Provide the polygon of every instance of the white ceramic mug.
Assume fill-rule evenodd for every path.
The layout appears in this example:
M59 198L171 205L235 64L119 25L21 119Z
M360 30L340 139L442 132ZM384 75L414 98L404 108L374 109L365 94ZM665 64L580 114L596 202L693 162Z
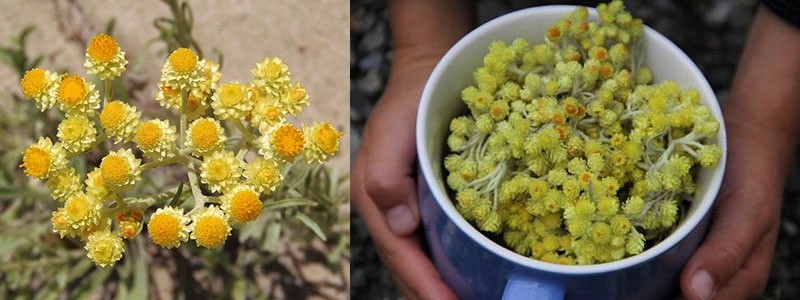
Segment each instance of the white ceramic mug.
M674 44L651 28L645 29L643 50L646 57L644 62L652 71L655 81L672 80L685 88L695 88L700 92L702 103L710 108L713 114L720 122L720 130L715 142L723 149L723 154L718 164L713 168L701 170L698 175L695 197L687 213L674 232L661 242L637 255L613 262L593 265L569 266L546 263L519 255L493 242L468 223L456 210L447 192L443 164L450 119L468 112L466 106L460 99L460 91L473 83L473 71L480 66L491 42L501 40L509 43L518 37L526 38L533 43L541 43L546 29L575 6L543 6L517 11L497 18L472 31L451 48L434 69L423 92L417 118L416 137L419 162L419 195L422 220L431 255L444 281L463 299L621 299L665 299L673 296L679 291L678 280L683 266L701 242L707 230L710 210L722 181L727 150L725 129L717 100L706 79L691 60ZM590 8L590 16L596 20L596 12Z

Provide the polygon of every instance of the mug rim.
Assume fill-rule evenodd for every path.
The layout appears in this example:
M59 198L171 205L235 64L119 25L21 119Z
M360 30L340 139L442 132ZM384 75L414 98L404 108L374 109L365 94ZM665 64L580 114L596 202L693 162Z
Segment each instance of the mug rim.
M478 27L463 37L447 51L437 64L425 84L418 109L415 133L420 171L436 203L453 223L465 234L484 248L497 255L516 264L538 270L561 274L578 275L596 274L610 272L628 268L644 263L657 257L682 241L703 219L709 212L719 191L726 165L727 145L725 126L718 100L705 77L693 61L678 47L671 41L653 29L645 25L645 37L648 43L656 42L665 46L666 50L677 55L681 63L687 66L691 73L702 80L697 84L703 95L709 94L713 98L701 103L708 106L721 125L717 138L717 144L722 150L722 154L709 182L708 189L698 205L695 212L683 220L681 224L662 241L638 254L615 261L589 265L561 265L542 261L519 254L491 240L467 221L456 210L451 199L438 183L433 173L431 159L426 151L429 142L426 136L426 125L434 87L444 71L446 65L451 64L467 46L490 30L521 18L530 18L542 15L556 14L560 16L580 6L570 5L546 5L519 10L500 16ZM596 9L587 6L591 15L596 16Z

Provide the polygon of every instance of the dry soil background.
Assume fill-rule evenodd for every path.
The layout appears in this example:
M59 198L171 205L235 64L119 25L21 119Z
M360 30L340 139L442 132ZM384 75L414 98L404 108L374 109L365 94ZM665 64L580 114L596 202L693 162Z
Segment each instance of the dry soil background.
M336 157L332 164L343 173L349 166L349 126L347 110L349 83L346 79L348 74L349 11L347 0L289 0L275 1L241 0L232 1L192 0L190 4L194 13L193 34L206 55L213 59L212 49L216 48L224 54L222 82L235 80L245 82L252 78L250 69L266 56L278 56L289 66L293 79L307 87L311 104L298 121L329 120L346 133L341 142L341 154ZM158 36L158 32L152 24L157 17L170 17L169 8L160 1L152 0L133 1L106 0L69 1L65 0L0 0L0 44L5 45L27 25L34 25L38 28L29 36L27 49L29 53L46 55L40 67L52 70L64 68L85 76L83 46L69 38L75 32L68 26L62 26L61 19L88 23L92 28L86 33L89 37L103 30L111 18L117 19L113 34L130 61L128 67L129 73L134 64L141 63L141 68L134 70L132 75L148 80L149 84L134 103L146 105L154 103L157 82L165 56L163 43L156 43L145 49L146 42ZM0 93L18 92L18 78L10 68L0 65ZM70 7L70 2L82 7L82 18Z

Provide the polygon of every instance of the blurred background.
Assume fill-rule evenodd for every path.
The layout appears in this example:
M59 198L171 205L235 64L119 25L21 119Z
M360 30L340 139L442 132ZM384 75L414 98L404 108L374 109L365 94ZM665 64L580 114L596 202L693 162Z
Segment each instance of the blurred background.
M350 249L349 169L350 125L345 119L349 114L342 105L347 102L349 83L344 81L348 56L344 49L350 35L347 26L349 18L345 0L264 1L254 0L228 1L199 0L125 1L99 0L0 0L0 173L0 299L241 299L246 298L349 299ZM90 38L100 32L108 33L116 39L129 62L126 73L114 82L114 97L129 101L147 116L167 115L154 99L161 67L168 54L177 47L190 47L203 57L222 63L222 81L250 82L253 65L266 57L280 57L289 68L293 79L307 88L311 104L299 118L290 118L290 122L330 121L343 133L340 151L324 168L295 168L272 198L285 197L290 189L315 205L294 206L266 210L257 221L235 231L221 250L198 249L192 241L175 250L165 250L151 243L144 232L137 238L126 242L125 257L112 268L99 269L87 259L81 243L68 239L61 240L51 230L50 213L61 204L51 199L43 182L26 177L19 168L21 152L41 136L55 137L55 128L63 117L57 110L41 113L22 98L18 83L24 71L35 67L87 76L83 66L85 49ZM186 179L182 169L165 168L147 174L144 185L134 192L144 193L163 191ZM104 154L94 151L72 162L78 170L96 167ZM310 223L291 218L300 212L309 216Z
M725 100L746 36L751 21L758 5L758 0L657 0L653 1L635 0L625 0L626 7L635 17L643 19L645 24L660 32L675 43L694 60L709 81L721 103ZM351 15L350 66L350 120L353 130L351 152L353 156L358 147L359 136L372 108L382 93L392 62L392 44L385 0L352 0L350 10ZM800 167L795 159L785 186L780 234L764 299L800 299L800 287L795 283L800 282L800 245L798 223L800 219ZM354 299L398 299L400 295L376 252L362 221L356 213L352 219L353 249L351 294ZM568 4L596 6L598 1L477 0L477 18L480 24L511 11L533 6L552 4Z

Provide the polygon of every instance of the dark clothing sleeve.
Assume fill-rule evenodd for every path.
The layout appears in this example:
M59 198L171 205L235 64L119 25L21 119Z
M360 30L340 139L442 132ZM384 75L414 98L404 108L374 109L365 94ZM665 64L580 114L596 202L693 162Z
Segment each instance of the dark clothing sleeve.
M788 22L799 28L800 28L800 0L762 0L761 2L779 16Z

